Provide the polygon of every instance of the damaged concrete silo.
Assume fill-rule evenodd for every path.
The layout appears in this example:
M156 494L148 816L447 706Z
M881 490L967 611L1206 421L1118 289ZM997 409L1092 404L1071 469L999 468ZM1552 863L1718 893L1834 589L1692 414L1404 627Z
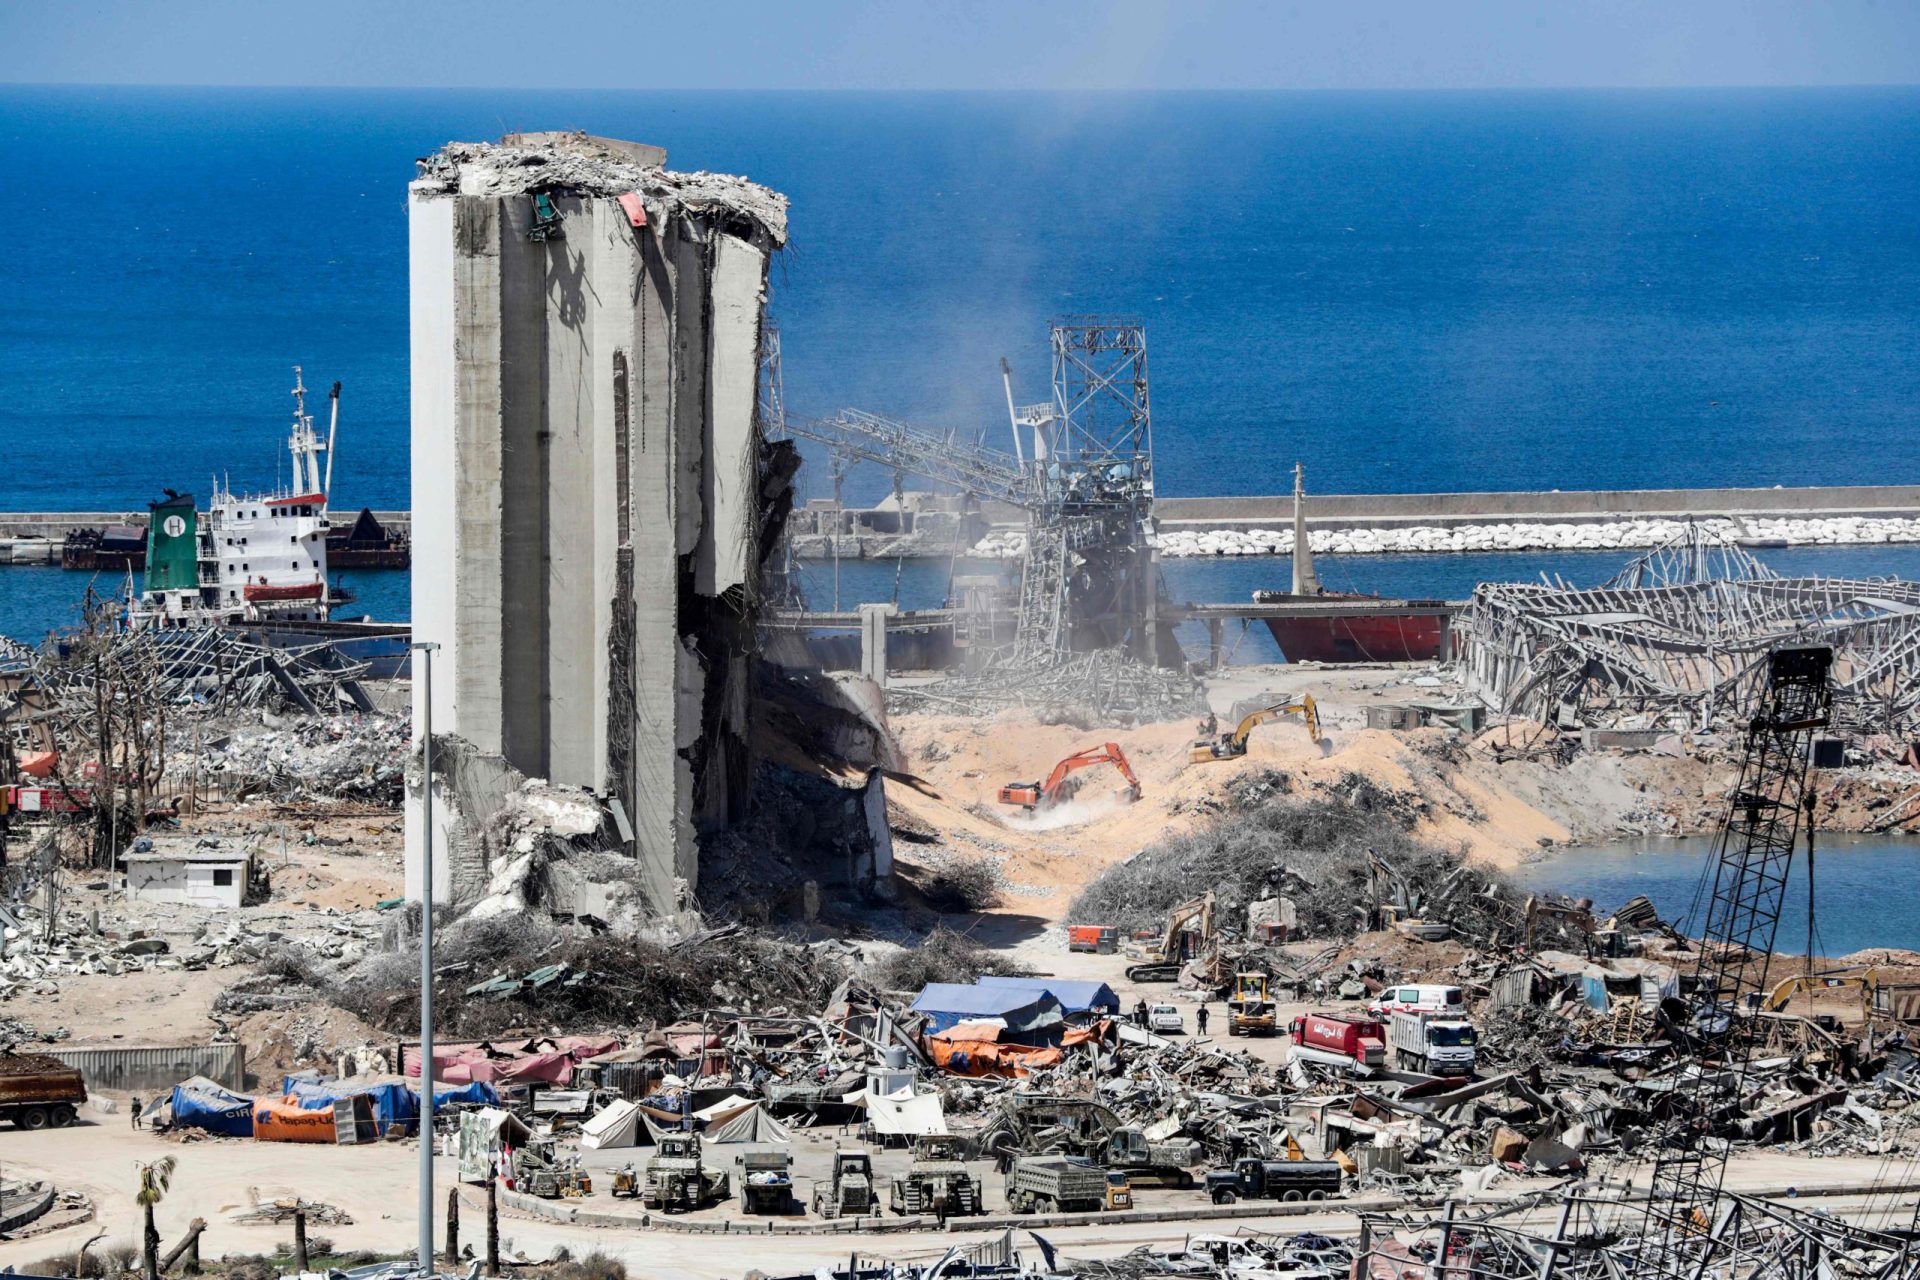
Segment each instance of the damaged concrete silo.
M590 789L608 799L610 845L631 850L638 888L654 911L673 910L698 881L696 830L740 816L751 782L747 727L758 564L790 502L791 446L764 443L754 415L769 256L785 242L786 198L738 177L666 171L660 149L573 134L516 134L496 145L453 143L421 162L410 196L414 636L441 644L433 669L433 727L521 775ZM469 901L481 891L479 812L441 774L436 900ZM408 887L418 894L421 836L416 789L410 790ZM416 726L426 695L416 678Z

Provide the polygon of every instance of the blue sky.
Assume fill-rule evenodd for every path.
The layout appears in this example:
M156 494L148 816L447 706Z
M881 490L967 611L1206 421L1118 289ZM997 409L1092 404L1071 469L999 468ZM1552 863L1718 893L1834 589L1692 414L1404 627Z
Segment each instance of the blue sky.
M147 84L679 89L1421 89L1832 85L1920 83L1920 0L1482 0L1374 0L1253 3L1248 0L1057 0L864 3L848 0L801 3L578 0L0 0L0 82Z

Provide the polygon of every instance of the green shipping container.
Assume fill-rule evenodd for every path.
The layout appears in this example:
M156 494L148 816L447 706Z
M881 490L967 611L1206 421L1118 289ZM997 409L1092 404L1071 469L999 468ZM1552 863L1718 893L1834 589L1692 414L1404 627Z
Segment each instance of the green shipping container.
M192 495L181 495L156 503L151 502L145 579L147 592L198 589L196 512Z

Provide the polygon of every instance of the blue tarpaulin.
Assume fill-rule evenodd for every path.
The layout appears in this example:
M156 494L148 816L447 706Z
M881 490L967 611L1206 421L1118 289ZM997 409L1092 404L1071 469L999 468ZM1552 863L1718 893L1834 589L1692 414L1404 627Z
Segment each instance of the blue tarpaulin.
M990 1019L1001 1020L1011 1032L1032 1032L1059 1025L1063 1019L1062 1001L1047 991L1036 992L1018 988L939 983L925 987L911 1007L929 1017L929 1032L944 1031L964 1021Z
M1036 994L1049 993L1059 1001L1066 1014L1077 1014L1094 1012L1117 1015L1121 1009L1119 997L1106 983L1095 981L1066 980L1055 978L1020 977L987 975L981 977L976 986L1017 989Z
M238 1094L205 1077L194 1077L174 1087L171 1097L172 1123L230 1136L253 1137L253 1098Z
M417 1127L419 1116L418 1094L412 1082L398 1078L362 1080L317 1080L307 1076L291 1075L283 1079L284 1093L305 1110L330 1109L336 1100L352 1097L367 1097L377 1131L384 1136L392 1126L409 1133ZM436 1108L458 1103L498 1106L498 1096L492 1085L484 1082L435 1086L434 1097Z

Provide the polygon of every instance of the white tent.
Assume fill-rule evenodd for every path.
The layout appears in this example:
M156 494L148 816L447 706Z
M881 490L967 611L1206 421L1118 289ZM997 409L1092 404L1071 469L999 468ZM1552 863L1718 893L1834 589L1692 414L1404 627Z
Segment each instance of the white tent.
M791 1142L792 1132L759 1103L749 1102L745 1107L730 1117L711 1121L703 1134L703 1141L710 1143L782 1143Z
M639 1146L638 1138L640 1110L633 1102L618 1098L582 1124L580 1146L589 1149Z
M944 1135L949 1132L938 1093L899 1093L889 1096L866 1095L866 1101L869 1123L876 1134L884 1136Z

